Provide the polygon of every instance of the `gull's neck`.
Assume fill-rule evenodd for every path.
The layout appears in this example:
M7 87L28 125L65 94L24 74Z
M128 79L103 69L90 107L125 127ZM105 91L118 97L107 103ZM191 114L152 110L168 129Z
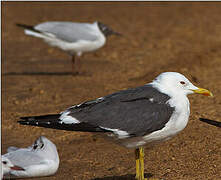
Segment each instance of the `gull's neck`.
M160 84L157 82L152 81L154 82L150 83L151 85L162 93L164 93L170 96L171 97L168 101L167 103L171 106L175 108L175 112L174 112L168 125L169 126L173 127L174 131L174 134L176 134L185 128L188 122L190 111L190 104L187 95L181 91L171 90L172 89L167 87L169 86L162 84Z
M154 81L150 83L149 84L153 87L155 88L162 93L166 94L172 98L183 98L187 97L186 94L182 91L180 91L174 88L169 86L166 84L159 83L158 81Z
M148 84L150 84L151 85L162 93L167 94L169 97L170 95L170 100L168 102L171 106L176 107L176 110L181 112L182 111L187 110L189 113L189 101L186 94L184 92L176 90L176 88L174 91L174 89L167 86L167 85L162 84L158 83L160 82L154 81Z

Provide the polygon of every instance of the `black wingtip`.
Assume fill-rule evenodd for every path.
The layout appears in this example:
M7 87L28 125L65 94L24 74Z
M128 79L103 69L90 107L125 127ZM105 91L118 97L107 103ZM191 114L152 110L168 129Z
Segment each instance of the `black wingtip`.
M16 122L22 125L27 125L28 123L28 121L24 121L20 120Z
M41 33L41 32L35 29L34 26L30 25L20 24L21 23L16 23L16 26L26 29L36 32Z
M19 27L23 27L23 24L17 23L14 24Z
M60 114L49 114L47 115L33 116L20 117L21 120L30 121L41 121L54 120L58 120L58 119L60 116Z
M27 117L18 117L22 120L27 120Z
M28 25L18 23L16 23L16 26L21 27L27 29L32 29L33 31L34 27L30 25Z
M213 125L217 127L221 128L221 122L208 119L204 118L199 118L200 121L207 123L211 125Z
M16 122L22 125L30 125L30 121L31 122L35 121L35 117L20 117L20 120Z
M32 117L20 117L21 120L30 120L30 119L34 120L34 118Z

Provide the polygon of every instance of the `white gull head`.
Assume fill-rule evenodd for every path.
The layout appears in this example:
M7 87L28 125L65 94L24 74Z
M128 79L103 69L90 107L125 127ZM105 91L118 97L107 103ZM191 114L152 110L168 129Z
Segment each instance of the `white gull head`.
M10 172L12 166L13 167L14 166L8 158L2 156L1 159L2 174L2 175Z
M212 93L205 89L197 87L190 82L185 76L179 73L175 72L165 72L163 73L162 73L154 79L152 83L149 84L151 84L156 88L162 92L172 97L177 96L185 96L189 94L196 93L202 94L208 96L212 96Z

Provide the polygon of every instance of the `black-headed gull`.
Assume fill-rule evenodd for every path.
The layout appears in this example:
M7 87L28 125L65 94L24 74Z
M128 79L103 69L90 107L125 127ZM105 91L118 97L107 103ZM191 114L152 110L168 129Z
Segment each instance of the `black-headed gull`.
M25 148L21 148L11 147L8 149L8 153L2 155L2 160L1 164L2 164L3 177L7 179L8 178L21 178L34 177L49 176L55 174L59 166L59 158L57 150L55 145L49 140L45 137L44 136L40 136L34 143L32 146Z
M20 27L25 28L25 34L37 37L42 39L50 45L57 47L67 52L72 56L72 68L73 74L77 74L79 72L79 62L75 59L83 54L81 53L87 52L94 51L100 48L104 45L106 41L106 37L112 34L119 35L121 34L114 31L106 25L100 22L88 23L64 22L51 21L32 26L21 24L16 25ZM75 69L76 64L78 67Z

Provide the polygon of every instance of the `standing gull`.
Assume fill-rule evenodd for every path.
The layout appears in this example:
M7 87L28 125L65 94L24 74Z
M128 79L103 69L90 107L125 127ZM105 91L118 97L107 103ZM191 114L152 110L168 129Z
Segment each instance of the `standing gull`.
M21 117L22 120L18 121L21 124L26 125L39 126L49 128L60 129L74 131L99 132L105 134L116 142L128 148L135 148L136 166L136 179L140 180L144 180L144 158L143 146L150 143L164 141L169 139L174 136L185 128L187 124L190 112L189 101L187 97L188 94L197 93L208 96L212 96L211 92L205 89L199 88L193 85L186 77L179 73L175 72L166 72L161 74L154 80L150 83L140 87L121 91L102 97L92 101L88 101L78 105L73 106L64 111L59 114L41 116L25 117Z
M52 142L45 137L44 136L40 136L34 143L32 146L25 148L9 147L8 149L8 153L3 155L2 156L2 169L3 173L2 173L4 178L19 178L36 177L53 175L57 171L59 164L59 158L56 147Z
M88 23L64 22L57 22L49 21L33 26L21 24L16 25L20 27L25 28L25 34L41 38L50 45L57 47L65 51L72 56L72 71L73 75L78 74L79 72L80 65L76 58L81 56L85 52L95 51L100 48L104 45L106 41L106 37L113 34L116 35L122 35L114 31L106 25L100 22Z

